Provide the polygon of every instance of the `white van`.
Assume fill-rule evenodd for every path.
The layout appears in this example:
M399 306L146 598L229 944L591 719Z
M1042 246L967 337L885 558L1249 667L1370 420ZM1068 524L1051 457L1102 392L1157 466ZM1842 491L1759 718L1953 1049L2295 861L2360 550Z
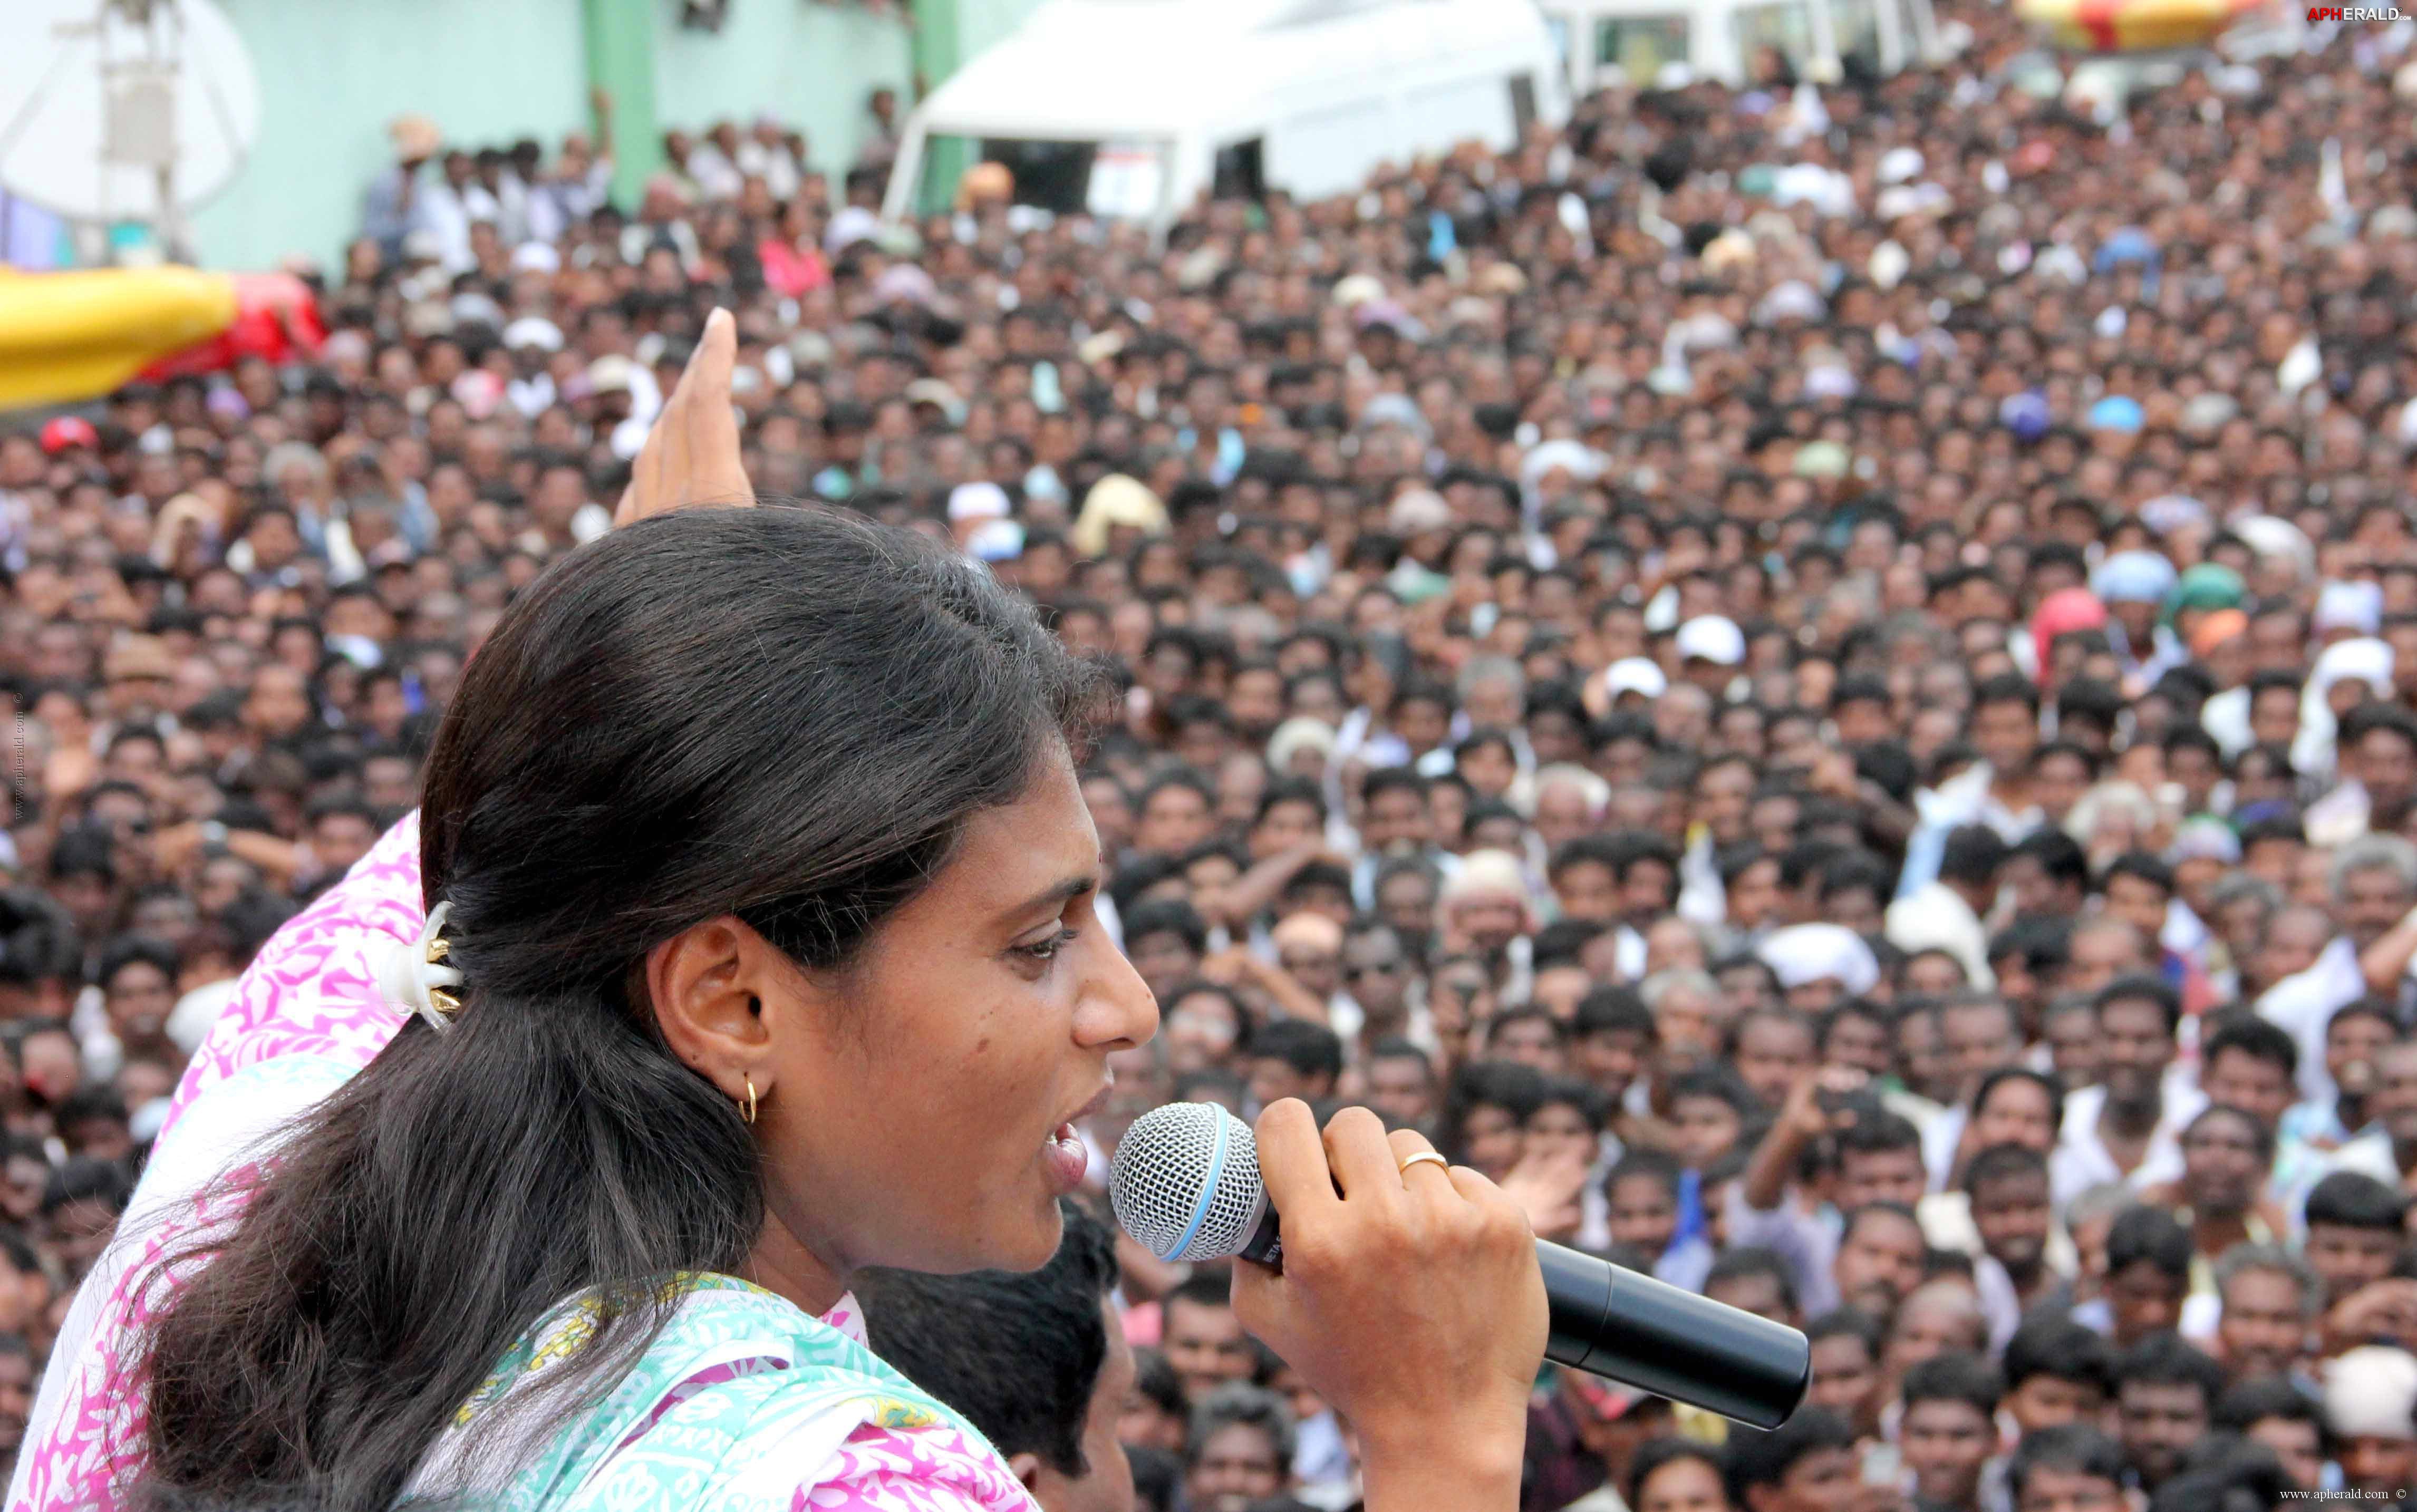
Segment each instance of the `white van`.
M1248 195L1277 187L1305 200L1355 189L1377 164L1443 152L1472 137L1504 149L1534 120L1557 125L1567 115L1567 86L1540 12L1527 0L1045 0L1023 26L945 81L908 117L883 208L893 220L945 201L958 174L976 160L1001 160L1013 171L1016 202L1049 210L1132 219L1163 230L1207 189Z
M1824 83L1838 79L1844 58L1860 56L1876 73L1888 74L1938 55L1937 26L1929 0L1541 0L1573 91L1581 96L1615 82L1649 88L1691 78L1710 78L1736 87L1744 83L1757 52L1769 45L1786 57L1800 77Z

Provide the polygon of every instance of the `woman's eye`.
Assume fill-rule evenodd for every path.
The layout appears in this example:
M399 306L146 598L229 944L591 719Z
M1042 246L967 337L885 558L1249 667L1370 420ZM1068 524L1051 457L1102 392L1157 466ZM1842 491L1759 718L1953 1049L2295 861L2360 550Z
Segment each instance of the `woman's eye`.
M1075 938L1076 932L1073 929L1062 929L1055 934L1039 944L1015 947L1017 953L1032 960L1043 962L1051 960L1064 945Z

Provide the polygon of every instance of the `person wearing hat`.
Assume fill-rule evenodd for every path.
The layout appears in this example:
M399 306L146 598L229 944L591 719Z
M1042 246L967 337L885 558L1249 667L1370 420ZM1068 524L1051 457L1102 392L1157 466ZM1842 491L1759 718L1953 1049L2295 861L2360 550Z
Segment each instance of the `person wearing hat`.
M965 549L977 533L992 523L1006 521L1012 512L1011 503L1005 490L996 483L976 481L958 485L948 496L946 512L951 534L960 549Z
M2093 576L2091 590L2105 606L2109 619L2109 636L2122 663L2126 688L2144 692L2166 669L2179 659L2174 650L2158 646L2159 621L2168 598L2178 584L2178 575L2170 560L2157 552L2137 550L2115 553L2105 560Z
M1649 708L1665 695L1668 686L1667 677L1658 663L1642 656L1620 658L1608 665L1599 676L1589 679L1586 690L1587 710L1598 719L1615 712L1636 713Z
M1126 551L1144 537L1166 535L1169 525L1166 510L1157 495L1138 480L1119 473L1101 478L1086 496L1069 537L1078 552L1088 558Z
M50 457L73 460L77 454L90 454L98 451L100 444L99 433L90 421L79 416L66 415L56 416L44 423L38 433L38 443L43 452Z
M653 416L644 412L644 391L655 391L656 380L635 360L618 354L608 354L593 360L584 371L586 406L596 429L610 438L610 446L616 456L633 458L644 444Z
M409 113L393 118L387 129L395 161L372 179L365 194L361 234L376 244L389 261L402 258L405 238L414 232L435 229L426 195L431 187L423 171L442 146L442 135L435 124L424 114Z
M1868 995L1879 982L1879 968L1869 945L1852 931L1838 924L1817 922L1788 926L1771 934L1756 950L1757 957L1771 970L1790 1006L1815 1013L1848 997Z
M1678 627L1672 644L1681 678L1701 689L1718 704L1725 701L1727 693L1744 661L1746 649L1743 634L1734 621L1719 614L1697 615Z
M1477 850L1462 857L1458 869L1444 883L1438 901L1439 942L1446 949L1471 951L1485 962L1500 1002L1524 1001L1533 981L1531 930L1535 912L1524 868L1516 856L1499 850Z
M1401 543L1401 558L1386 582L1405 604L1416 604L1449 590L1449 580L1441 570L1455 522L1450 504L1440 494L1424 488L1409 488L1396 496L1386 512L1387 531Z
M175 660L163 639L150 634L124 634L111 644L103 664L107 707L112 718L121 723L154 718L167 711L176 671Z
M538 316L524 316L506 324L501 332L501 341L512 363L513 376L505 384L505 397L516 411L532 419L553 406L559 394L549 366L551 358L564 347L563 332L553 321Z
M2417 1482L2417 1357L2402 1347L2368 1345L2352 1349L2330 1361L2325 1368L2323 1403L2327 1426L2333 1441L2346 1489L2364 1498L2402 1500Z

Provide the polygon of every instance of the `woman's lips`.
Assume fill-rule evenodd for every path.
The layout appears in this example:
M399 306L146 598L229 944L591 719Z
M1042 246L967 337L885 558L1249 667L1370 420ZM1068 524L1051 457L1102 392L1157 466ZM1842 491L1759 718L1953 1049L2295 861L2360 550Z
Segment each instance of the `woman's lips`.
M1114 1083L1112 1076L1087 1101L1056 1127L1042 1146L1042 1157L1053 1185L1062 1196L1080 1188L1087 1172L1090 1153L1076 1126L1104 1106Z
M1059 1195L1070 1194L1080 1188L1087 1172L1089 1157L1088 1151L1072 1122L1060 1125L1043 1147L1043 1162L1052 1186Z

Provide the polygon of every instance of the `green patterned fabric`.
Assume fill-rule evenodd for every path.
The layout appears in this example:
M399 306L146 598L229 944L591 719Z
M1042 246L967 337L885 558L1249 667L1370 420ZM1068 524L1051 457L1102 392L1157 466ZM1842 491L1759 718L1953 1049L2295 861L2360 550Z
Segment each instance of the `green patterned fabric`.
M987 1452L987 1444L973 1428L844 1333L761 1288L728 1276L695 1274L667 1283L678 1308L637 1364L600 1404L556 1430L531 1454L506 1416L494 1433L496 1410L579 1354L594 1337L600 1309L594 1296L573 1299L548 1315L499 1360L495 1371L441 1436L405 1499L467 1487L474 1505L498 1512L790 1512L799 1492L859 1427L950 1427ZM500 1488L480 1471L495 1462L519 1467Z

